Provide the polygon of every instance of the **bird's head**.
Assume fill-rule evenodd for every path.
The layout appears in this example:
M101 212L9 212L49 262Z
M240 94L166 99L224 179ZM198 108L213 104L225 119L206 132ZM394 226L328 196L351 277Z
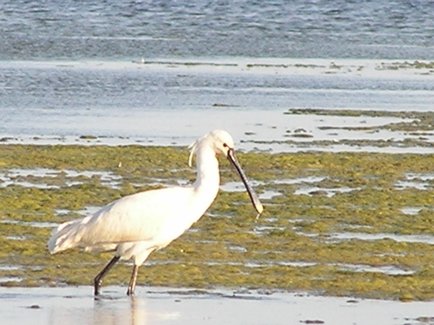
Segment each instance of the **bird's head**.
M214 130L208 134L208 136L212 144L213 148L217 155L222 154L226 157L228 157L230 150L234 150L234 141L230 134L227 132L223 130Z
M189 164L191 168L193 157L196 154L200 147L205 146L211 147L217 155L221 154L228 157L231 150L234 151L234 141L231 135L226 131L218 129L210 132L198 139L188 147L191 150L189 158Z
M230 162L236 169L241 179L244 184L252 202L255 208L259 214L258 215L262 213L263 207L258 198L256 194L249 184L245 175L235 155L234 144L233 139L229 133L223 130L215 130L206 134L202 137L197 140L189 147L191 150L189 158L189 165L192 166L192 160L195 153L203 146L207 146L212 148L217 155L221 154L228 158Z

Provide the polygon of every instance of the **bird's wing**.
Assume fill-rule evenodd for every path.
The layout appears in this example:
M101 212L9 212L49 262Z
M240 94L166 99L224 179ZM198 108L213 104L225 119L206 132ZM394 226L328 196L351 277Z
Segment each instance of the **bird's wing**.
M88 246L105 244L110 243L118 243L140 241L160 241L167 237L179 236L191 225L186 222L186 215L196 212L189 210L193 192L192 188L175 187L149 191L135 194L125 197L106 206L90 217L82 219L80 226L80 246ZM168 238L172 240L175 238Z

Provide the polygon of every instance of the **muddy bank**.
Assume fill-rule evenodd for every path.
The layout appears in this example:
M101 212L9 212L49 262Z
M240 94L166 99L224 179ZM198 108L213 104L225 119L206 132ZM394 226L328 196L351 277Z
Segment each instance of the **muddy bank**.
M153 254L140 270L138 281L140 285L210 288L217 287L271 289L308 292L340 296L352 296L409 301L433 299L434 231L432 220L434 203L433 155L353 153L306 153L290 154L240 153L239 159L265 206L264 214L256 221L246 193L238 191L242 186L226 161L221 161L222 187L217 199L204 217L170 246ZM0 245L0 286L45 286L88 285L101 267L111 258L111 254L93 255L75 250L52 256L47 253L46 243L52 228L62 222L90 214L105 204L124 195L156 187L190 183L195 177L195 171L187 167L188 151L184 148L166 147L40 146L2 145L0 149ZM109 274L105 284L124 285L129 277L131 266L123 262Z

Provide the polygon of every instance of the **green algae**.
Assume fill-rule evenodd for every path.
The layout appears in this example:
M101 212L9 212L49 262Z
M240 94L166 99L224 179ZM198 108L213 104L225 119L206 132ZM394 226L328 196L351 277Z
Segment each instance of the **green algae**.
M427 131L427 133L431 135L434 128L434 112L402 111L388 111L366 110L327 109L297 109L293 108L284 113L288 115L295 114L303 114L325 116L360 117L387 117L404 119L405 121L397 123L390 123L378 126L362 127L349 127L345 126L333 127L319 127L323 130L328 130L339 129L353 131L361 130L374 132L380 130L415 132Z
M407 300L434 300L434 155L361 153L305 153L287 154L239 153L239 159L250 179L257 182L256 192L274 191L280 194L264 200L265 211L258 220L245 192L221 192L207 214L186 233L166 248L153 254L139 272L138 283L149 285L205 287L221 286L281 290L304 290L322 294ZM0 150L0 173L16 168L48 168L56 170L99 171L110 172L120 177L117 188L104 183L99 175L68 177L61 173L40 178L35 176L24 179L33 183L49 183L53 188L38 188L15 185L0 186L0 266L14 266L0 268L0 286L52 286L90 284L97 271L112 257L109 253L95 255L73 250L50 256L45 247L53 225L81 216L79 211L90 206L101 206L124 195L161 186L177 184L177 180L193 181L196 171L187 167L188 151L182 148L129 146L111 147L1 145ZM108 275L105 284L127 284L132 266L122 262ZM238 180L236 175L227 162L221 160L222 183ZM333 235L342 233L380 235L376 240L350 236L346 239L336 239ZM408 207L417 207L418 211L410 215L403 212ZM392 235L403 240L387 238Z
M299 108L293 108L284 113L287 115L307 115L324 116L347 117L388 118L399 119L398 121L394 120L384 124L378 125L363 126L331 125L319 126L318 130L331 132L328 135L338 134L339 131L362 132L368 135L381 132L386 132L390 135L386 138L368 139L359 138L351 139L346 139L308 140L304 141L289 138L313 137L311 134L305 133L298 134L288 130L284 140L268 142L270 144L282 144L295 145L300 148L304 147L307 149L314 147L320 147L325 148L331 146L342 145L351 147L398 148L432 148L434 145L431 138L434 134L434 112L400 111L389 111L337 109L321 109ZM398 133L398 140L393 134ZM266 143L263 141L257 141L257 143Z
M432 61L421 61L417 60L415 61L403 61L399 62L383 63L377 67L377 70L393 70L412 69L425 70L429 70L430 73L434 72L434 62Z

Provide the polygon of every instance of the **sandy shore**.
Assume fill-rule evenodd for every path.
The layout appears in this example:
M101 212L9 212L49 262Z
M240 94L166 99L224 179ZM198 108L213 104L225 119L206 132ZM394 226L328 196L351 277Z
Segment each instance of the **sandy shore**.
M79 287L47 288L0 288L0 311L2 324L26 324L30 322L37 324L200 324L366 324L434 324L434 302L405 302L362 299L313 296L305 294L286 293L234 292L226 290L200 291L192 289L166 288L156 287L138 288L136 297L131 298L126 296L123 287L105 287L103 296L96 301L92 295L92 288L85 286Z

